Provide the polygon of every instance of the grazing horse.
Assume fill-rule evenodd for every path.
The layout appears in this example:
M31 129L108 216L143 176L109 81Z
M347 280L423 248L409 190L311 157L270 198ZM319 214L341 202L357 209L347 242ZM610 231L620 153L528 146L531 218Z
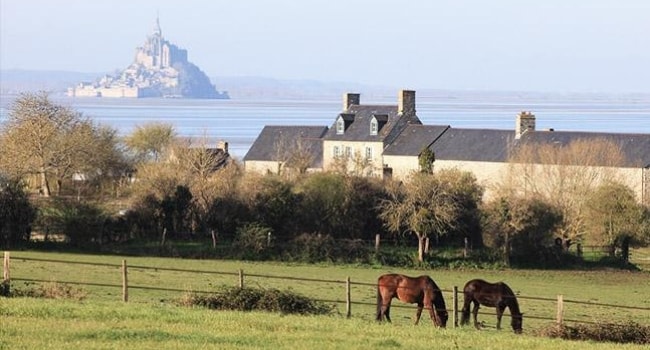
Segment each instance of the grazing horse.
M390 308L392 299L396 298L406 303L417 303L417 310L415 324L418 324L423 308L429 309L431 319L434 325L444 328L447 322L448 316L442 292L433 280L428 276L411 277L400 274L384 274L378 278L377 289L377 311L376 320L381 322L384 318L390 323Z
M497 319L497 329L501 329L501 318L506 307L509 308L511 316L511 325L515 333L520 334L522 331L523 315L520 311L516 296L508 285L502 282L494 283L490 283L480 279L473 279L466 283L463 290L464 298L464 304L462 310L461 325L466 325L469 321L471 303L474 303L473 313L474 325L479 330L479 325L477 319L478 310L480 305L492 307L496 307Z

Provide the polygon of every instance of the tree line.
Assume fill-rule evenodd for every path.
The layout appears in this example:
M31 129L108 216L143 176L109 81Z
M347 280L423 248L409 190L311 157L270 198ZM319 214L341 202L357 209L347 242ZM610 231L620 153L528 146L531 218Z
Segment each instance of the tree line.
M208 238L228 245L231 249L256 255L283 254L283 249L303 253L312 249L330 249L349 256L359 241L372 241L377 233L417 247L416 259L421 262L427 259L429 247L458 247L468 244L474 249L490 252L507 264L524 261L533 265L558 263L572 244L583 243L609 246L612 256L630 244L645 245L650 241L650 210L637 202L631 189L610 177L600 174L600 182L574 167L571 173L562 167L562 159L579 155L586 150L602 149L598 156L610 158L613 164L621 157L615 146L602 141L586 144L575 143L563 148L523 148L512 156L511 168L492 198L484 198L484 189L472 174L455 169L436 170L434 153L422 152L420 170L404 181L363 177L338 169L308 174L298 164L293 170L289 161L281 173L263 175L246 173L240 163L204 140L193 141L177 136L172 125L156 123L137 126L129 135L119 136L116 130L97 123L70 108L56 104L44 93L27 93L19 96L11 106L7 120L0 128L0 230L2 247L27 243L32 234L64 234L70 245L85 247L96 245L125 245L133 242L204 241ZM547 163L560 165L553 172L527 165L535 162Z

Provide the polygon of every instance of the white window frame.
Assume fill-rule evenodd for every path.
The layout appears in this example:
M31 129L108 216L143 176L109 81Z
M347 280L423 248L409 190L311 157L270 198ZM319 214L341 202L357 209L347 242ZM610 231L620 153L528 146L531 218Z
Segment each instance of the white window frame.
M373 151L372 147L366 147L365 150L365 155L367 160L369 160L373 159Z
M370 127L370 135L377 135L378 131L378 122L375 117L371 120Z
M334 157L339 157L341 155L340 152L341 154L340 147L338 146L333 146L333 153Z
M345 157L350 158L352 157L352 147L348 146L346 146L345 149Z
M339 118L336 123L336 132L339 136L340 135L344 134L345 124L344 120L341 118Z

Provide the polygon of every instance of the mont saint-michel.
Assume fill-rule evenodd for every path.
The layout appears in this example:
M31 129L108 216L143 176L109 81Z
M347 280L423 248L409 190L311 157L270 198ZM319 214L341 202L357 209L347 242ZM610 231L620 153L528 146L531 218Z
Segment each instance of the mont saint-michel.
M207 76L199 67L188 61L188 52L171 43L163 37L158 17L152 34L148 36L143 46L136 48L134 61L127 68L112 75L106 75L93 82L81 82L76 86L68 89L68 95L75 97L108 97L123 98L164 97L210 99L229 99L227 92L218 92Z

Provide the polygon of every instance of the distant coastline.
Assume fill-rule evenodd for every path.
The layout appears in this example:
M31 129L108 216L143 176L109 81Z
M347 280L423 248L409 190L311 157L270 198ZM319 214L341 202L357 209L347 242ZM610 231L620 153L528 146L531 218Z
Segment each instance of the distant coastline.
M311 80L292 80L264 77L246 76L242 77L230 76L217 76L210 79L220 82L221 87L228 92L231 99L280 98L284 99L305 98L332 98L339 99L344 92L362 92L369 98L375 99L388 98L392 99L396 88L391 86L379 86L349 82L330 82ZM65 95L68 87L79 81L87 80L107 73L95 72L84 72L49 70L4 69L0 71L0 94L6 96L15 95L25 92L45 91L53 95ZM532 98L550 100L571 97L575 99L594 99L606 101L611 99L632 101L638 99L648 100L650 93L642 92L617 93L599 92L558 92L458 90L434 88L418 88L418 95L423 96L464 99L470 97L474 97L479 100L490 101L491 98L513 97Z

